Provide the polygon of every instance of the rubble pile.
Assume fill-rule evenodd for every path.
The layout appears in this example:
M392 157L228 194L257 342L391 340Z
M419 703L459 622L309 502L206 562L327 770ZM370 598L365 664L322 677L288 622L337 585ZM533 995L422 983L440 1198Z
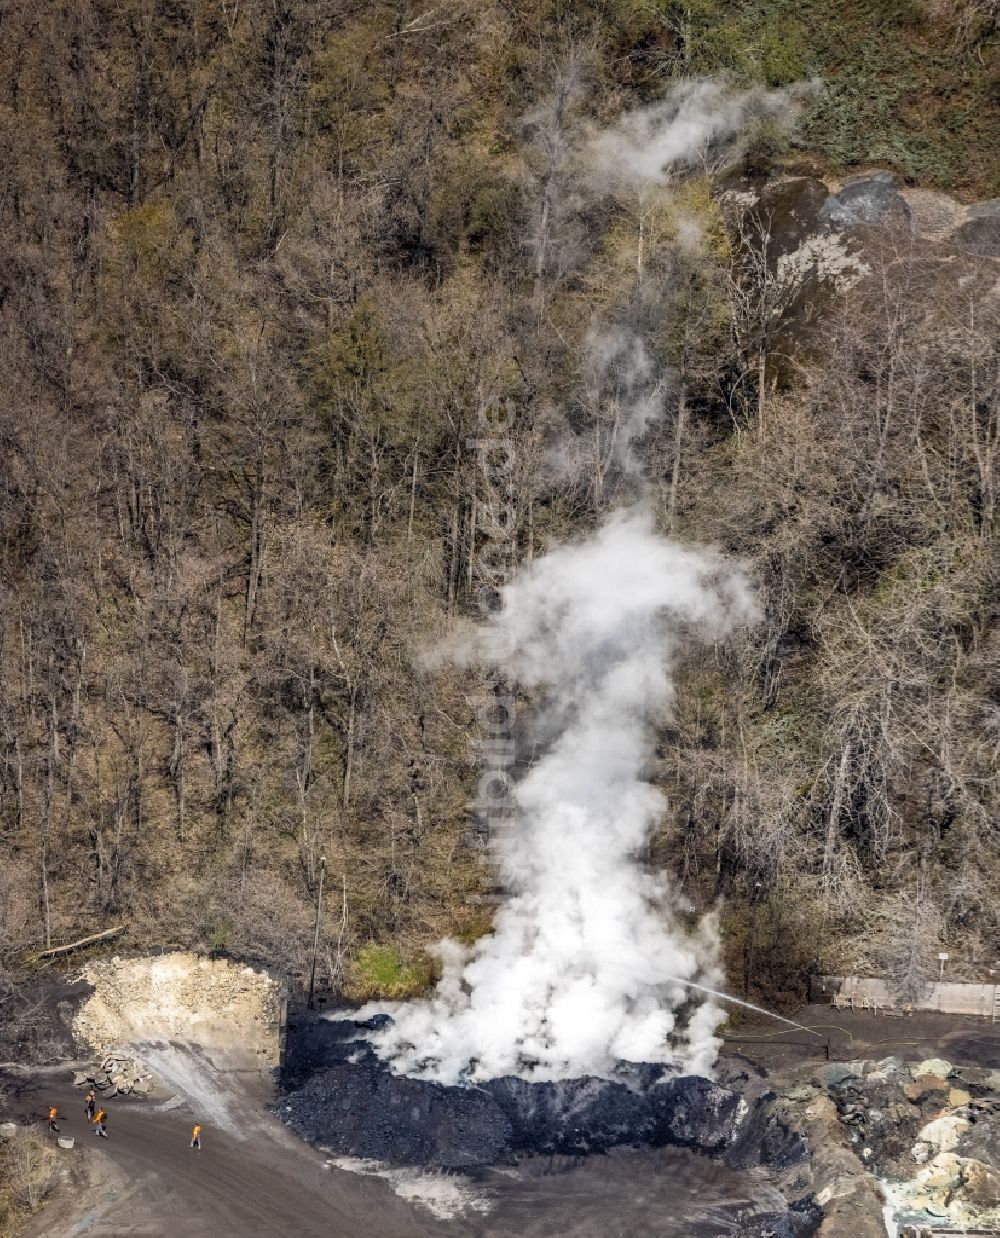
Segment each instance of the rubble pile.
M74 1085L81 1088L93 1087L104 1099L125 1093L142 1098L151 1094L154 1085L152 1077L144 1065L122 1048L104 1057L100 1064L88 1071L74 1072Z
M262 1066L275 1067L280 1059L282 986L267 973L220 958L207 958L183 951L155 956L117 957L88 964L79 977L94 988L72 1021L75 1038L109 1056L122 1044L135 1045L174 1039L237 1046L247 1055L256 1058Z
M258 1077L264 1084L279 1065L282 1050L285 991L280 981L268 973L224 958L207 957L190 952L171 952L154 955L119 957L88 963L79 978L91 991L73 1017L73 1040L101 1063L93 1072L81 1072L80 1084L91 1081L104 1097L126 1092L143 1096L151 1091L150 1077L171 1094L187 1099L218 1127L239 1131L248 1094L233 1082Z
M880 1182L889 1210L897 1223L919 1227L932 1225L988 1231L1000 1226L1000 1070L953 1064L938 1057L909 1064L891 1056L880 1061L833 1063L818 1069L810 1083L793 1086L781 1094L785 1100L815 1106L828 1093L858 1159Z

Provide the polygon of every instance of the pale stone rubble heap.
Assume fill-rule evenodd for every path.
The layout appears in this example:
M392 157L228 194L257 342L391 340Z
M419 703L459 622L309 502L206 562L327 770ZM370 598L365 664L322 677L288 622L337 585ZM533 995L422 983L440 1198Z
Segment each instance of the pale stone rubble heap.
M129 1094L139 1097L147 1097L152 1092L154 1085L149 1071L124 1048L119 1048L102 1059L99 1065L87 1070L74 1072L74 1084L79 1087L93 1087L104 1099L122 1094Z
M94 986L94 993L85 1001L74 1021L75 1036L102 1051L147 1038L189 1037L193 1033L211 1038L238 1030L241 1043L254 1046L277 1061L280 1036L281 986L270 974L225 959L203 957L186 951L156 956L117 957L88 964L79 977Z
M834 1062L815 1071L810 1081L789 1087L781 1094L786 1101L804 1105L803 1116L816 1115L823 1105L836 1113L849 1145L872 1183L882 1190L886 1222L906 1226L932 1226L990 1232L1000 1227L1000 1070L951 1063L939 1058L908 1064L893 1056L880 1061Z
M198 1046L214 1060L231 1068L271 1070L280 1061L283 985L268 973L221 958L211 958L184 951L154 956L116 957L87 964L79 978L93 986L93 991L76 1014L72 1028L77 1042L95 1052L98 1065L77 1075L78 1086L94 1086L104 1097L124 1093L147 1096L155 1085L144 1059L155 1059L154 1048L174 1043Z

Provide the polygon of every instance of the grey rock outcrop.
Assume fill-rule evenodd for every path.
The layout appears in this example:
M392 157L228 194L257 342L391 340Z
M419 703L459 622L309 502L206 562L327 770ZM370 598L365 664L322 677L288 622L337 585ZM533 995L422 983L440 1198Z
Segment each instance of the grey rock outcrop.
M850 179L839 190L827 198L819 212L820 221L834 230L847 231L876 228L908 231L912 230L913 220L911 209L899 191L900 181L892 172L879 171Z
M1000 257L1000 198L973 204L967 209L965 222L958 227L954 234L955 243L962 251L981 257Z

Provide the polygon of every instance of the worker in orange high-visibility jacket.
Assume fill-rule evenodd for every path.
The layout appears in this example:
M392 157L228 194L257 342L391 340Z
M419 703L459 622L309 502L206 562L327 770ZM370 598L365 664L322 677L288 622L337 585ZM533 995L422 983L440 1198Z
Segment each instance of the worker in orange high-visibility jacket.
M49 1108L48 1117L48 1130L58 1133L60 1128L57 1124L58 1111L57 1107L53 1106Z
M93 1120L95 1125L95 1134L107 1139L106 1122L107 1124L107 1113L103 1108L99 1108Z
M201 1150L201 1132L202 1128L200 1123L194 1125L190 1147L193 1149Z

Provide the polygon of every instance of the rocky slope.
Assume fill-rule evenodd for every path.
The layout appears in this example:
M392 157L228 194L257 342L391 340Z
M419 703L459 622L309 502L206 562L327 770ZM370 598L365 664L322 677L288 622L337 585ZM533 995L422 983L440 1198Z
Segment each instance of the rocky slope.
M835 1063L800 1072L802 1079L781 1091L792 1122L810 1133L815 1153L814 1173L825 1180L816 1194L828 1217L822 1234L854 1233L876 1235L875 1202L882 1194L887 1213L896 1223L989 1231L1000 1225L1000 1070L971 1065L955 1065L939 1057L909 1064L892 1056L882 1060Z

